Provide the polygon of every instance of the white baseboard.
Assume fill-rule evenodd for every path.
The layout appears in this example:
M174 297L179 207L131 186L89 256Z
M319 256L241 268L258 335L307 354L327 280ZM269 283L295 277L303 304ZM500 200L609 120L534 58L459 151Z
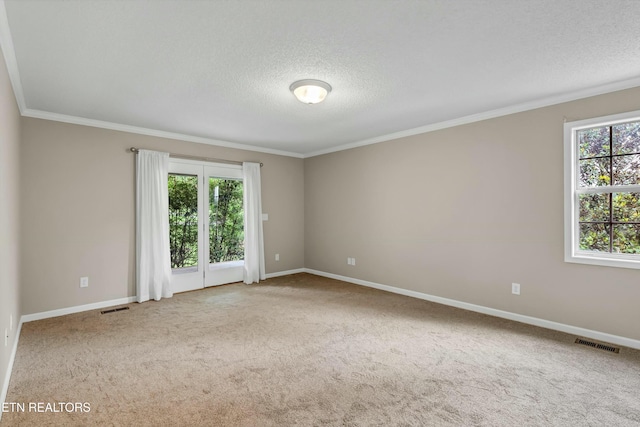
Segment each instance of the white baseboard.
M14 344L12 350L7 368L6 375L2 388L0 395L0 407L1 409L6 401L7 395L11 377L16 354L17 353L18 343L20 335L22 324L22 320L20 320L16 331ZM0 420L1 420L3 411L0 409Z
M290 270L271 273L265 275L266 279L272 278L289 275L295 274L302 273L306 272L306 269L302 268L291 270Z
M22 315L21 322L28 322L50 318L86 311L98 309L135 302L137 301L137 297L133 296L112 300L77 306L26 315ZM265 275L266 279L277 277L306 272L304 268L270 273Z
M26 315L22 315L21 322L28 322L66 315L86 311L98 309L135 302L137 301L137 297L133 296L106 301L54 310ZM265 279L307 272L303 267L298 269L290 270L270 273L265 275Z
M311 269L303 269L308 273L386 291L429 301L458 308L507 319L548 329L564 332L570 334L636 349L640 350L640 341L629 338L591 330L533 317L477 305L409 290L348 277Z
M136 301L136 296L132 297L128 297L78 306L71 307L60 309L26 315L22 315L21 322L28 322L66 315L86 311L104 308L119 305L128 304Z

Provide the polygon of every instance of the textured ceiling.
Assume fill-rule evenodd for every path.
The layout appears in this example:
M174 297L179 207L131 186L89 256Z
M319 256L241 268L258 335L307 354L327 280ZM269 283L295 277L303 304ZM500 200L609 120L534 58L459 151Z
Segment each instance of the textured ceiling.
M378 141L476 117L542 105L614 89L640 85L640 0L450 0L230 1L27 1L5 0L0 23L4 26L2 43L23 114L159 134L169 132L200 141L305 156ZM293 81L312 77L329 82L334 89L324 103L310 106L298 102L288 90Z

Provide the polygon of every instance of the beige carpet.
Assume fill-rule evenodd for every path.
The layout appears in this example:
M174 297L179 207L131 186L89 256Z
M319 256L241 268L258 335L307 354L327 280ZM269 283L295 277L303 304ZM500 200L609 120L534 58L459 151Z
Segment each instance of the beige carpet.
M26 411L4 413L2 426L90 425L139 426L449 426L623 426L640 425L640 352L622 347L619 355L575 344L573 336L306 274L271 279L253 287L239 284L176 295L173 299L129 305L131 310L108 314L93 311L24 324L6 402L24 402ZM91 412L29 412L28 403L87 402Z

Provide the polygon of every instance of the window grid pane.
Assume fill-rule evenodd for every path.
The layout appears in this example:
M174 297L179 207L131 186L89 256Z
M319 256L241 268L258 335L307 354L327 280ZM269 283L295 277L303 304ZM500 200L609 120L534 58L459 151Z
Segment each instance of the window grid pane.
M611 183L611 161L609 156L605 158L583 159L579 161L579 187L588 187L609 186Z
M586 223L588 224L580 223L580 249L585 251L606 252L610 252L610 225L606 223Z
M612 136L613 142L613 155L622 154L636 154L640 153L640 122L632 122L628 123L620 124L613 126L613 132Z
M613 185L631 185L640 184L640 155L636 154L632 154L628 155L623 155L612 157Z
M612 245L614 253L629 254L640 254L640 224L617 224L612 227L613 234Z
M580 159L584 159L600 157L607 157L611 155L610 132L610 127L606 126L601 127L584 129L577 132L578 140L579 155Z

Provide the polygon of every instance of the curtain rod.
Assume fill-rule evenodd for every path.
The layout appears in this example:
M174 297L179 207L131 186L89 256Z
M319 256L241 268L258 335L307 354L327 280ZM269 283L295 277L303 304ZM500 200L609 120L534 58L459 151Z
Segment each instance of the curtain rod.
M213 162L231 164L241 165L244 163L240 161L236 161L221 159L211 158L196 156L177 154L173 153L169 153L170 157L183 159L194 160ZM140 150L135 147L131 147L130 150L131 152L136 153ZM260 167L264 166L262 162L260 162Z

